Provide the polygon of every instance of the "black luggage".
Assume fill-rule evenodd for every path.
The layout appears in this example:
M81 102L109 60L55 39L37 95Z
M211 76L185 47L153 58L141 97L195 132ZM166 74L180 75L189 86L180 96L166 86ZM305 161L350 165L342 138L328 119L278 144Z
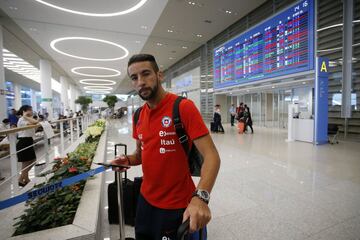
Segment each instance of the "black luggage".
M180 225L177 231L177 233L176 240L187 240L190 238L189 236L189 231L190 221L189 219ZM196 236L192 236L191 239L194 240L194 239L201 240L207 240L207 235L206 230L202 229L201 229L194 235Z
M134 182L127 178L127 172L125 172L125 177L122 182L123 186L123 211L125 224L133 226L135 225L135 221L137 200L139 193L142 180L136 179L136 185ZM118 201L117 184L116 177L114 182L108 185L108 219L110 224L119 224L118 211ZM123 146L125 150L124 151L125 156L127 153L127 146L124 144L115 144L115 157L117 157L117 146Z

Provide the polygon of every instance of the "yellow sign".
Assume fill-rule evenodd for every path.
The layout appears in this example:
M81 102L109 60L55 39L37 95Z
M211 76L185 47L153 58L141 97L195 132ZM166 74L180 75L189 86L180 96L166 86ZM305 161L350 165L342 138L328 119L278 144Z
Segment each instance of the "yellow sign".
M328 72L327 69L326 63L324 60L321 65L321 69L320 72Z

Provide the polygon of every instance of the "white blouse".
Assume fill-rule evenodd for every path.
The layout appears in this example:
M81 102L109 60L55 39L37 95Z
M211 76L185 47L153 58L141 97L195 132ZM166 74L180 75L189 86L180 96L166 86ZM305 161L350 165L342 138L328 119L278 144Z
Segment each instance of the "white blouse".
M35 135L35 128L31 129L29 129L21 131L18 132L18 137L21 138L28 137L32 137L32 139ZM22 117L18 120L17 127L22 127L29 126L27 125L31 122L27 121L24 117Z

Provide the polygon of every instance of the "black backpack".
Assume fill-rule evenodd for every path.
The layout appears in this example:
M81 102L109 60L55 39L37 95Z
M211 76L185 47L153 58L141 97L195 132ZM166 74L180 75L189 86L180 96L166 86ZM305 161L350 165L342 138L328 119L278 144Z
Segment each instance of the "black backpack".
M189 149L189 139L187 134L181 121L179 109L180 103L184 97L179 96L176 100L173 106L173 115L172 117L174 126L179 140L185 152L186 153L187 153L190 172L192 176L196 176L197 177L201 176L201 169L203 162L203 157L196 147L193 143L191 149ZM140 107L135 111L134 116L134 124L136 125L138 121L142 107Z

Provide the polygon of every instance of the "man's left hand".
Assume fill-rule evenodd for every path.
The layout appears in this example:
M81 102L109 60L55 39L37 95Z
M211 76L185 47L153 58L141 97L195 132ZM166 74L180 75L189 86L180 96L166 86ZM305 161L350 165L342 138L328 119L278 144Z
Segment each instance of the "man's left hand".
M183 222L190 218L190 232L192 233L198 231L198 230L203 228L208 224L211 219L211 213L209 208L207 204L203 201L197 197L193 197L190 203L185 211L183 215Z

